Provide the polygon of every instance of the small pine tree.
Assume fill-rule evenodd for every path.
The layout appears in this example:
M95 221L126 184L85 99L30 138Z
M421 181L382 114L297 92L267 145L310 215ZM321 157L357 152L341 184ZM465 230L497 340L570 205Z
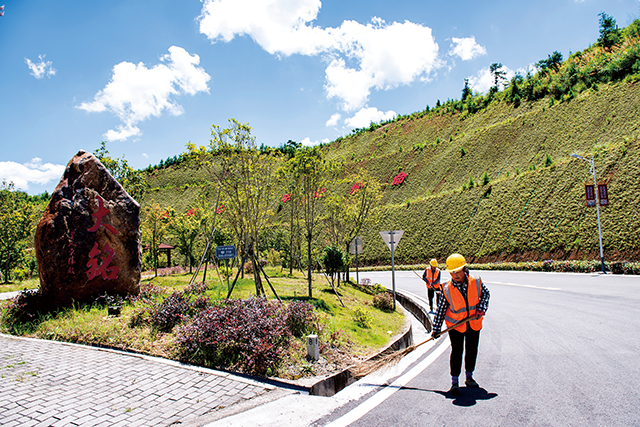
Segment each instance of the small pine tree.
M483 186L488 184L490 182L490 178L487 171L486 170L482 176L482 184Z
M621 31L618 27L616 21L613 17L609 15L604 12L602 12L597 16L601 16L599 22L600 26L599 33L600 31L600 36L597 42L599 45L605 48L610 48L619 42L621 38Z
M466 101L468 97L469 97L472 95L472 91L470 87L469 86L469 81L468 79L464 79L464 87L462 91L462 95L461 99L462 101Z

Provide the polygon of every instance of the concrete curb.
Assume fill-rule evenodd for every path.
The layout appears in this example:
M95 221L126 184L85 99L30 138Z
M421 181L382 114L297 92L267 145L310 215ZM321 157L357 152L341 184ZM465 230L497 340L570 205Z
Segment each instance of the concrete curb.
M334 395L341 390L358 380L349 367L312 385L309 389L309 394L329 397ZM427 331L431 333L432 327L431 320L425 307L411 297L411 295L396 291L396 298L399 304L407 311L416 317L424 326ZM407 348L413 344L413 336L411 324L408 329L402 333L390 344L378 353L365 360L365 362L376 360L393 352Z

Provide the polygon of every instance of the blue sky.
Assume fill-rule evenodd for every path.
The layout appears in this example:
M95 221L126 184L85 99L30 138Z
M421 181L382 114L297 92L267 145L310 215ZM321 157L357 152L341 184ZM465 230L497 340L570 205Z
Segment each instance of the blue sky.
M511 75L522 72L557 49L566 57L591 45L598 38L598 14L603 11L614 17L621 28L640 16L640 0L437 1L423 0L368 1L306 0L133 0L89 1L5 0L4 16L0 16L0 176L32 195L54 190L66 164L81 149L93 152L105 140L112 157L125 157L134 168L142 168L185 151L185 144L208 145L212 123L226 128L230 117L251 125L258 144L278 146L290 139L307 144L331 141L359 127L434 106L437 100L458 99L467 77L476 91L485 92L489 86L488 66L499 61Z

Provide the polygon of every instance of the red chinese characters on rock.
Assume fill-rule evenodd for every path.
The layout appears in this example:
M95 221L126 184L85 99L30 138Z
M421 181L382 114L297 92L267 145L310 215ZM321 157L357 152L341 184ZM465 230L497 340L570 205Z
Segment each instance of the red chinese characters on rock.
M98 242L95 242L93 247L89 254L90 258L87 264L89 268L86 273L89 280L93 280L96 276L101 275L103 279L113 280L118 278L119 268L116 266L108 267L115 255L115 250L111 249L107 243L104 245L103 252L100 251ZM98 260L95 258L101 253L107 254L103 260L102 264L98 265Z
M93 247L89 254L90 258L86 265L89 268L86 272L88 279L91 280L100 275L104 279L113 280L118 278L119 267L115 266L109 266L115 255L115 250L109 247L108 243L105 243L103 251L100 251L98 242L95 242ZM104 200L99 196L97 196L98 204L98 211L92 214L96 219L96 224L87 231L93 232L97 231L101 225L105 226L112 234L117 235L117 230L111 225L102 223L102 219L109 213L108 209L104 207ZM104 254L102 263L98 264L98 257L101 253Z

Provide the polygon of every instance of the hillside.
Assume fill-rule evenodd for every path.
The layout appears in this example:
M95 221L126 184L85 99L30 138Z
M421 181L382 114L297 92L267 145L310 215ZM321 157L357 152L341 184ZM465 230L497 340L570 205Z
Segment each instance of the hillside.
M606 259L637 260L640 256L640 238L636 235L640 224L636 209L640 200L639 116L640 86L634 83L619 83L600 87L599 91L586 91L571 101L550 106L547 99L515 108L505 103L496 104L472 116L448 113L392 123L376 130L332 144L326 151L329 158L344 160L345 170L366 166L383 182L390 183L400 169L409 175L401 186L386 186L383 220L364 240L369 243L363 260L370 263L388 262L389 252L376 232L385 229L405 229L405 234L396 254L400 262L413 263L459 251L478 261L545 259L597 258L598 248L595 209L585 207L583 184L592 179L588 163L569 157L572 152L589 158L594 155L598 179L609 184L610 206L602 209L603 242ZM490 179L488 184L462 190L471 178L478 186L485 171ZM544 166L548 155L552 166Z
M339 164L344 176L363 168L382 183L381 219L364 235L365 252L360 261L370 264L388 263L391 255L378 234L379 230L402 229L405 233L396 253L397 263L421 263L433 257L442 259L452 252L461 252L472 261L571 259L595 259L599 258L596 210L585 205L584 184L593 181L588 163L569 156L573 153L594 159L598 180L608 184L610 205L601 209L601 215L605 260L640 261L640 219L637 212L640 194L640 19L617 32L612 42L603 39L581 52L573 53L565 62L558 52L539 62L537 74L513 77L500 91L497 85L486 94L467 93L459 100L448 100L443 104L356 131L323 147L325 158ZM151 190L147 192L142 204L153 202L185 213L198 195L211 189L211 177L189 160L187 155L146 171ZM401 171L407 176L400 185L393 185L393 180ZM327 242L318 241L317 248L322 249ZM274 225L285 220L276 215ZM276 212L279 196L272 201Z

